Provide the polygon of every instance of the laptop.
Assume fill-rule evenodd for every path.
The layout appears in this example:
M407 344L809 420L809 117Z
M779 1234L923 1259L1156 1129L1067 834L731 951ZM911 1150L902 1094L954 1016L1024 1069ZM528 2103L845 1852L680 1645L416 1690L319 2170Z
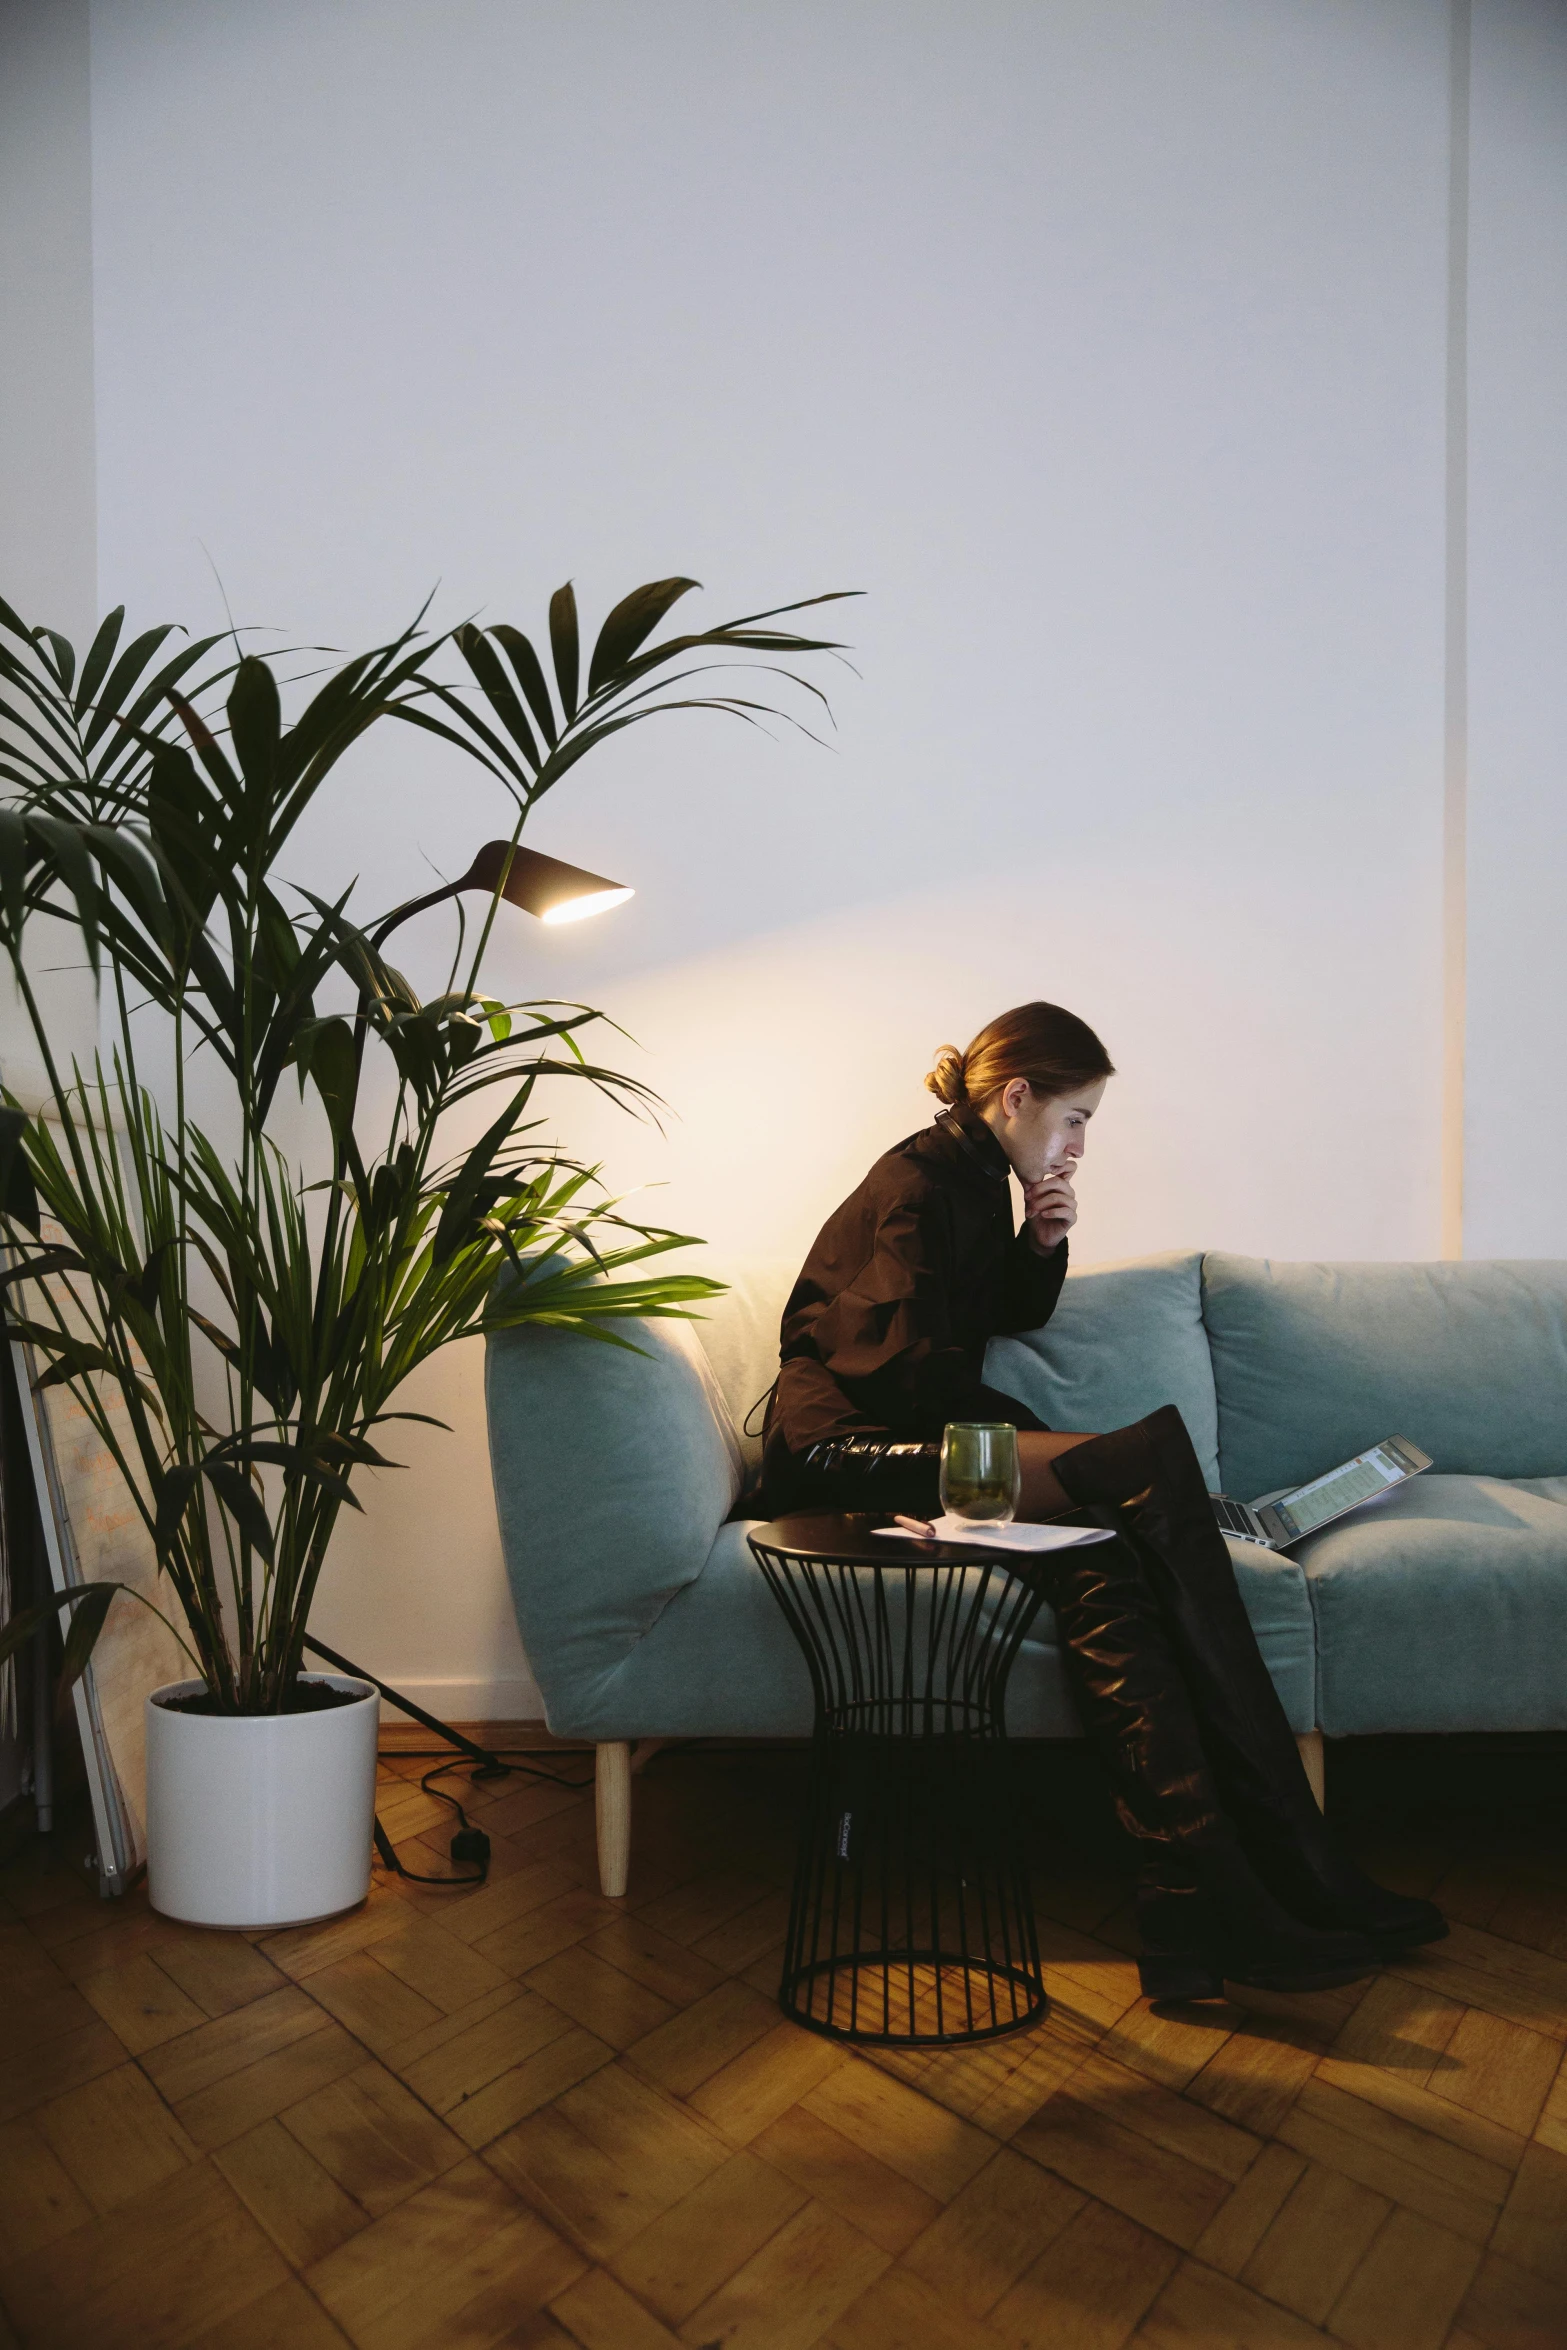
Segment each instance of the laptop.
M1344 1464L1294 1489L1284 1489L1248 1505L1221 1494L1210 1495L1218 1525L1223 1533L1272 1550L1282 1550L1357 1507L1377 1499L1432 1465L1431 1458L1409 1440L1393 1436Z

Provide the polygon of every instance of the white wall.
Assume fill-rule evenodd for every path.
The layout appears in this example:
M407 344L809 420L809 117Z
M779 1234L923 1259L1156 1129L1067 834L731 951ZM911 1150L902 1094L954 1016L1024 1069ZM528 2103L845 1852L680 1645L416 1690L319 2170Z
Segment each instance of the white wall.
M94 628L97 610L90 107L88 0L0 0L0 352L0 593L30 624L45 623L80 643ZM30 958L31 976L56 1034L71 1049L90 1047L94 1026L91 985L64 934L41 942ZM7 971L0 979L0 1062L6 1082L33 1100L45 1078Z
M1468 973L1464 1239L1466 1255L1567 1256L1567 691L1567 11L1555 0L1487 0L1474 17L1469 323L1469 540Z
M737 1242L764 1222L793 1247L836 1181L916 1115L928 1047L1020 993L1064 994L1104 1025L1130 1079L1106 1121L1094 1253L1224 1235L1286 1253L1421 1253L1432 1248L1433 763L1439 722L1445 29L1429 0L1344 10L1259 5L784 8L229 7L140 0L100 8L96 52L102 568L157 609L212 609L205 545L242 614L349 641L399 620L439 576L446 608L530 619L567 572L596 607L638 576L689 567L726 603L844 583L870 591L848 620L866 682L842 681L837 753L760 745L714 727L627 738L540 817L539 841L625 873L643 894L613 925L556 942L532 932L498 968L518 987L599 994L632 1019L695 957L705 984L657 1047L655 1077L703 1132L739 1074L698 1065L715 954L739 953L757 1016L793 1027L811 999L810 1053L861 1060L851 1127L792 1062L756 1068L768 1132L736 1132L692 1199ZM371 902L401 895L491 827L477 797L433 800L411 746L379 746L376 781L316 842L322 872L360 869Z
M735 1252L795 1252L876 1150L923 1118L929 1050L1027 994L1058 996L1097 1023L1120 1065L1084 1181L1083 1258L1205 1242L1292 1256L1429 1256L1439 1250L1449 14L1443 0L994 0L728 5L377 0L96 0L92 68L100 567L143 617L213 618L215 564L239 617L349 646L397 625L438 580L441 612L539 623L549 589L570 574L593 613L638 579L685 569L708 582L711 616L815 588L858 586L832 751L684 719L627 735L564 785L531 837L638 885L632 907L574 933L510 924L490 976L509 991L600 1001L639 1035L643 1073L678 1113L667 1138L562 1100L561 1133L627 1182L666 1181L648 1209ZM449 1361L409 1401L459 1420L344 1533L325 1634L457 1707L529 1703L489 1513L475 1363ZM302 848L313 883L360 874L371 907L460 869L502 808L411 740L376 744ZM441 932L408 952L433 979Z
M91 179L87 0L0 0L0 390L0 595L27 614L75 636L91 627L96 605L96 528L92 366ZM33 956L31 976L58 1036L85 1044L92 1034L91 988L75 973L57 971L53 947ZM36 1099L43 1079L8 970L0 980L0 1076L14 1089ZM0 1732L0 1810L14 1798L21 1784L21 1742ZM10 1670L26 1678L31 1658L24 1654Z
M91 136L88 75L89 15L87 0L0 0L0 258L0 309L8 360L0 369L0 593L26 615L75 636L92 627L96 608L96 534L92 354Z

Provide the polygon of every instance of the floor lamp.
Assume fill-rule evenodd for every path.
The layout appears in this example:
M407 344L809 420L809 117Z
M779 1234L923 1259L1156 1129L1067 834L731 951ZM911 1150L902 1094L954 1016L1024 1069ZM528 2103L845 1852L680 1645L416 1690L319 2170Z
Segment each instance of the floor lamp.
M466 875L397 907L370 935L378 950L392 932L415 915L468 890L498 898L549 924L560 925L604 912L631 899L634 889L515 843L491 841L479 849ZM513 1766L426 1711L401 1692L323 1644L307 1637L303 1645L314 1655L371 1684L384 1698L477 1765L475 1777L505 1776ZM463 1826L452 1839L452 1858L478 1862L481 1878L488 1866L489 1838L470 1826L458 1807ZM414 1873L404 1869L378 1817L374 1821L375 1844L384 1865L407 1877Z

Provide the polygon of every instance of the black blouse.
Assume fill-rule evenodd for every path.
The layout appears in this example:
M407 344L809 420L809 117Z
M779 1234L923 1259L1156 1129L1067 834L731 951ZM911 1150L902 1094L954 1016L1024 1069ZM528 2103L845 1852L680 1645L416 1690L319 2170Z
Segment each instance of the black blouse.
M1067 1270L1067 1242L1042 1255L1025 1228L1014 1236L1007 1158L989 1127L971 1111L948 1112L883 1155L820 1231L786 1306L781 1329L781 1370L767 1414L767 1443L797 1456L832 1438L879 1433L906 1440L938 1438L950 1420L990 1419L1036 1430L1043 1424L1015 1399L983 1384L984 1349L993 1336L1041 1327L1054 1311Z

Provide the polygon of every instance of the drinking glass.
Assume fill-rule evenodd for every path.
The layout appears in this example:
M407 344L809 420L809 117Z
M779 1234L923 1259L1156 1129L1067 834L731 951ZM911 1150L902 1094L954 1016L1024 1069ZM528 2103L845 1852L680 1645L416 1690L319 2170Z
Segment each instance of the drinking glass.
M1009 1524L1014 1518L1020 1496L1021 1476L1015 1427L1009 1423L949 1423L943 1433L940 1467L940 1498L947 1514L977 1523Z

